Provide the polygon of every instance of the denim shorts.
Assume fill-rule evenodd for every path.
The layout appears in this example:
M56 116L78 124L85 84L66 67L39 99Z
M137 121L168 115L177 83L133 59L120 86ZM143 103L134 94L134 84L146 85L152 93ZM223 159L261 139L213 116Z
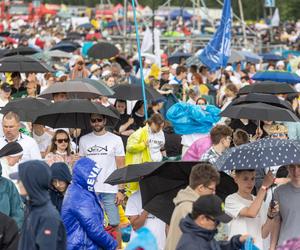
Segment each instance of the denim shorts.
M109 221L109 225L113 226L114 227L118 226L120 223L120 217L118 207L115 203L116 195L115 193L98 193L98 195L104 207L104 209Z

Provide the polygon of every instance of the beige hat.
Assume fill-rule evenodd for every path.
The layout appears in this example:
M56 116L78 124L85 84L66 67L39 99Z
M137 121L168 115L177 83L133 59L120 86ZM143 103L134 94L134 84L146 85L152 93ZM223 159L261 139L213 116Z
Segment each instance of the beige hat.
M92 73L96 71L97 70L101 69L101 67L96 64L93 64L90 68L90 72Z
M169 73L170 70L169 67L166 66L161 68L161 72L162 74L165 73Z
M280 134L288 134L288 128L282 124L273 124L271 125L266 125L265 124L264 129L269 135Z

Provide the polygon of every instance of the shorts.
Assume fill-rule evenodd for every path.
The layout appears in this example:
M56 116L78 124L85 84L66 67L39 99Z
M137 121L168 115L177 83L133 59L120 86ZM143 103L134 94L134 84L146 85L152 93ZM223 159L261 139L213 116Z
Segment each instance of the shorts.
M115 203L116 195L115 193L96 193L99 195L100 199L101 200L104 207L104 209L109 221L109 225L113 226L114 227L118 226L120 223L120 217L118 207Z

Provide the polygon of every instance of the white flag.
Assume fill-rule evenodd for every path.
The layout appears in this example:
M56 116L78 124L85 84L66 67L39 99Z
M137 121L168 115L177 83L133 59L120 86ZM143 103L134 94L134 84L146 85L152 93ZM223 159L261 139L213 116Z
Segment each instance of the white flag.
M271 26L274 27L278 27L280 23L280 17L278 8L276 8L276 9L271 20Z
M144 31L144 36L141 48L141 53L145 53L149 52L152 53L153 43L153 38L151 30L147 26L145 33Z
M157 65L160 67L161 67L161 63L160 46L160 32L159 30L155 28L154 31L154 49L156 60Z

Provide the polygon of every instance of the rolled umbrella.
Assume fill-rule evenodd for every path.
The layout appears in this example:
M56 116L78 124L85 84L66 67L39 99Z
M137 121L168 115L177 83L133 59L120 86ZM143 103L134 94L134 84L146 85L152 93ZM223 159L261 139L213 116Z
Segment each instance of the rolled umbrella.
M47 126L54 128L75 128L90 129L90 114L93 113L100 114L106 116L107 120L107 126L114 126L117 122L120 116L115 112L108 108L107 108L100 104L94 103L88 100L73 99L70 100L53 103L46 108L42 108L38 114L34 122L35 123Z
M298 140L278 139L269 138L265 138L260 140L253 142L241 145L241 146L231 148L225 151L218 159L215 164L218 169L222 171L227 171L235 169L243 170L244 169L253 169L266 168L274 166L287 165L292 164L296 164L300 163L300 144Z
M43 98L52 100L53 98L53 94L58 93L63 93L61 92L67 93L69 99L93 99L97 98L102 95L104 94L100 92L95 87L78 79L79 80L72 80L61 83L55 83L43 91L43 92L38 96Z
M103 96L112 96L115 92L109 87L106 84L103 80L99 79L100 80L95 80L88 78L81 78L79 79L75 79L75 81L77 80L91 85L99 91L102 95Z
M112 90L116 93L111 97L118 99L127 100L143 100L142 87L143 86L138 85L120 84L113 87L112 86ZM151 100L155 100L164 99L164 97L154 89L146 86L145 89L146 93L146 97L148 101Z
M101 42L93 45L88 51L88 56L95 59L109 59L118 55L119 53L119 51L117 47L113 44L106 42Z
M269 94L257 93L250 93L245 96L241 96L235 99L231 102L231 105L237 105L251 103L255 103L259 102L269 104L278 107L288 109L293 112L293 109L290 103L286 101L279 99L277 96Z
M48 67L48 66L33 58L25 56L20 55L17 55L13 56L5 57L1 59L0 60L0 72L14 72L27 73L25 72L34 73L45 73L51 71L52 71L52 69Z
M289 72L283 71L261 71L263 72L258 72L253 76L252 77L253 80L266 81L273 81L278 82L289 83L293 84L300 83L300 78L297 74Z
M139 181L142 199L143 208L160 219L169 224L174 208L173 200L176 196L179 190L186 188L189 183L189 177L192 167L200 162L170 161L163 162L154 162L131 165L127 167L115 170L104 182L114 185ZM233 179L226 174L221 172L221 179L220 183L217 187L217 194L224 200L229 195L237 191L237 189Z
M5 53L3 55L4 57L16 55L31 55L39 52L39 51L33 48L29 47L22 46L14 49L9 50Z
M3 114L12 111L18 114L20 118L21 121L31 122L34 121L41 108L43 108L48 106L52 103L48 100L37 98L32 98L26 97L28 98L21 98L12 100L5 105L0 111Z
M221 116L226 117L237 119L262 120L273 121L289 121L296 122L300 121L298 117L291 111L287 109L278 107L268 104L260 102L256 103L251 103L235 105L230 105L226 108L220 114Z
M260 82L255 82L254 84L248 85L240 89L239 93L237 94L242 95L244 95L250 93L255 93L274 94L288 94L297 93L296 89L292 86L291 85L286 83L282 83L270 81L264 81Z

